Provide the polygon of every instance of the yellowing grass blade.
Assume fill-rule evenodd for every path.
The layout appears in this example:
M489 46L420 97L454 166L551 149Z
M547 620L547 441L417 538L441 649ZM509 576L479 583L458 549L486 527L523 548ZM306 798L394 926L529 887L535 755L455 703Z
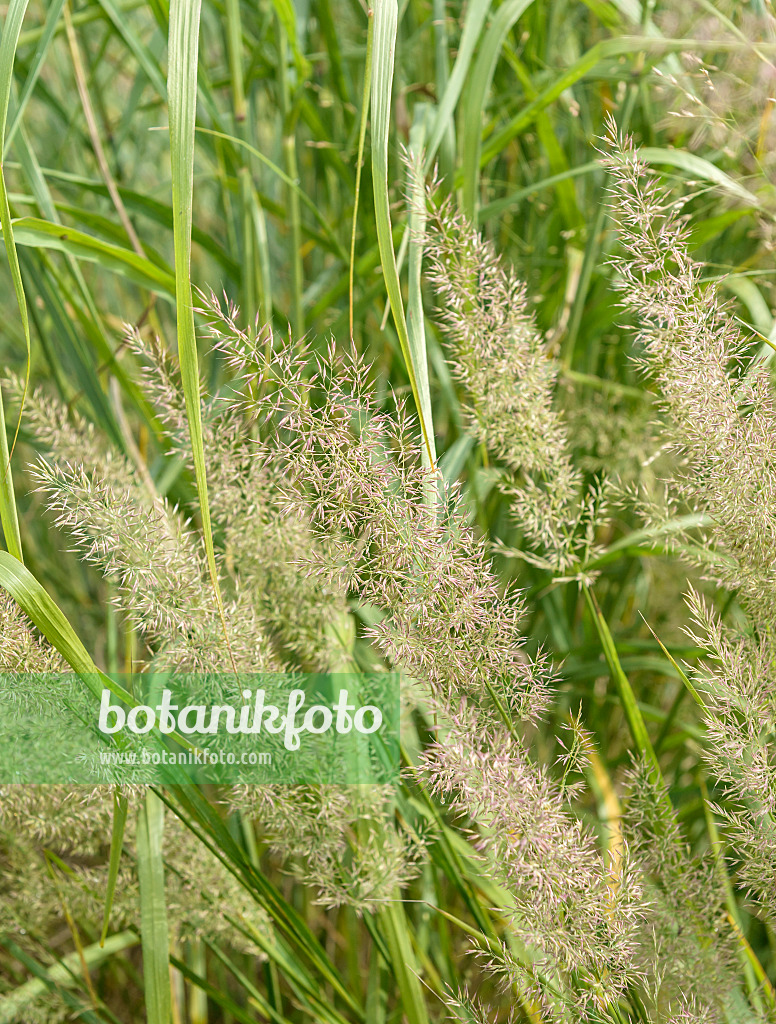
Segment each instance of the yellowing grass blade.
M217 605L228 647L228 636L216 565L208 497L200 401L199 369L193 310L193 300L190 274L194 151L200 0L172 0L170 8L168 71L169 121L171 164L178 350L183 388L208 565Z

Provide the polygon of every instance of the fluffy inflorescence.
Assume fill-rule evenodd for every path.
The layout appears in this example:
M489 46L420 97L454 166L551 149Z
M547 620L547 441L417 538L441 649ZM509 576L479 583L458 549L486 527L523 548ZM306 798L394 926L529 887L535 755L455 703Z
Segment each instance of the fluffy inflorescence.
M64 671L64 663L59 654L37 634L19 608L4 590L0 595L0 671L44 674L48 672Z
M735 591L750 620L746 633L724 625L694 590L687 599L695 621L689 635L708 655L696 678L708 732L703 752L713 777L724 787L726 806L713 806L729 824L729 837L743 863L737 865L740 879L771 915L776 907L776 890L772 882L776 847L776 751L773 734L776 706L774 647L776 640L776 404L768 368L761 360L746 357L749 342L720 300L716 286L702 284L702 267L687 254L687 228L678 202L662 189L640 160L631 139L620 140L612 126L608 162L613 178L613 210L620 232L622 254L616 260L625 307L636 316L643 363L657 384L667 432L677 454L674 474L664 485L673 507L692 510L709 525L699 535L683 535L682 551L720 585Z
M424 240L429 279L437 295L440 317L452 351L453 372L472 397L473 425L482 441L513 471L524 471L552 485L561 501L570 501L580 486L580 478L568 454L564 424L554 404L554 390L559 368L529 309L526 286L500 259L490 242L484 239L447 200L439 207L432 206Z
M720 784L726 802L713 804L713 809L727 825L728 838L740 861L737 866L739 882L760 904L771 919L776 915L776 745L774 741L774 722L776 718L776 686L773 638L766 634L759 638L723 625L718 616L695 590L691 590L688 600L693 614L693 625L687 632L707 655L694 680L704 702L708 738L704 755L712 775Z
M205 404L204 429L226 632L217 611L198 530L162 497L129 437L124 452L111 448L90 426L38 392L28 400L28 419L46 453L35 470L49 507L80 553L115 581L122 615L144 638L149 666L185 672L294 667L320 672L400 669L410 681L411 708L434 732L411 779L462 820L491 891L503 896L504 941L475 949L487 968L516 993L523 1011L553 1020L616 1020L627 1000L638 1000L656 1020L717 1020L730 1013L734 955L715 863L692 858L652 769L635 768L617 857L606 857L575 809L575 784L589 740L578 725L560 771L539 759L526 738L548 708L555 675L546 657L528 654L520 632L525 600L501 583L456 487L419 459L417 423L395 395L378 393L369 367L353 349L313 354L311 347L280 343L267 328L246 332L213 295L201 297L210 339L233 380ZM624 254L616 261L625 302L639 320L639 342L660 392L666 428L678 454L671 496L711 523L696 550L706 570L738 592L757 629L753 636L732 635L693 597L699 643L709 652L709 667L695 680L707 712L710 769L728 790L727 821L744 859L739 878L773 911L776 784L773 767L776 487L776 412L766 371L746 364L741 335L687 253L680 209L646 174L631 145L615 141L609 163ZM604 487L587 485L575 462L555 396L559 366L529 313L525 288L451 206L432 204L423 245L439 298L454 372L469 402L469 427L503 467L501 486L531 550L523 555L554 575L582 578L604 516ZM375 912L414 877L425 853L423 840L397 812L396 794L388 788L293 786L235 790L231 803L258 823L261 837L326 904ZM53 792L9 795L2 810L12 915L19 895L40 882L34 843L74 841L105 816L105 792L96 791L90 804ZM204 848L174 825L168 829L171 908L179 935L218 933L217 909L240 934L265 927ZM171 451L190 467L185 408L175 359L159 344L130 331L131 348L144 367L145 391L167 428ZM0 604L2 666L11 671L57 671L60 662L7 600ZM105 844L89 849L95 863L79 875L81 894L102 883ZM484 1011L463 992L446 1000L451 1010L484 1019ZM9 836L19 823L27 833L26 847ZM134 874L126 871L125 892L133 894Z
M391 786L354 787L310 786L295 788L291 796L279 787L239 787L233 798L234 805L260 820L268 845L279 855L290 860L290 870L295 877L314 888L321 906L335 907L346 903L358 911L373 910L396 896L416 875L424 853L422 837L405 830L397 832L393 822L395 795Z
M317 541L297 563L306 577L327 590L349 591L380 612L366 633L393 664L429 685L431 696L443 706L455 705L463 695L487 704L494 689L517 717L535 718L544 708L551 672L542 658L531 662L524 653L519 623L524 608L517 594L505 593L492 569L484 542L476 537L461 507L458 492L420 464L416 451L414 421L399 402L390 409L378 408L367 365L352 352L339 356L331 346L327 357L310 366L307 354L292 346L276 349L271 364L249 337L233 331L218 342L235 370L252 383L253 393L241 404L258 422L272 425L256 443L266 464L275 467L283 513L308 524Z
M239 669L253 672L290 666L316 671L357 670L353 657L354 627L341 583L310 571L311 557L319 567L326 558L324 532L315 525L315 510L303 502L292 508L280 447L273 464L266 461L277 436L253 429L262 404L252 393L253 381L237 382L228 402L213 400L205 420L214 520L223 533L225 557L219 559L225 598L226 638L216 609L198 536L175 510L155 493L152 481L119 452L91 443L92 430L37 393L31 397L33 420L48 454L37 466L38 479L60 526L66 529L80 552L118 582L118 601L125 615L145 639L154 669L204 673L205 686L219 687L217 672L227 670L233 657ZM318 890L320 900L330 906L346 902L361 910L389 897L413 874L421 845L394 826L392 799L378 789L363 793L346 789L327 795L318 788L287 786L236 795L238 805L259 819L264 836L273 848L298 862L300 875ZM133 350L159 372L146 371L157 382L148 392L170 426L173 449L183 455L185 439L177 432L183 405L174 361L154 344L145 348L135 333ZM214 333L224 351L245 343L230 314L218 317ZM294 379L285 378L283 400L301 394Z
M532 550L508 551L561 576L590 556L595 547L595 533L605 518L606 488L600 483L583 487L583 476L573 462L566 427L556 402L556 386L560 365L530 312L526 286L501 260L490 243L477 232L447 199L440 207L434 204L432 192L424 242L430 280L438 297L441 323L447 339L453 373L468 393L470 429L506 468L499 485L510 500L513 517Z
M667 425L680 460L670 488L692 509L706 513L712 524L703 562L724 585L738 589L750 615L759 624L769 629L776 620L776 405L767 367L760 362L741 359L750 343L721 301L716 286L701 284L703 268L687 255L687 222L681 215L681 202L672 197L647 170L630 140L618 141L615 133L608 162L612 175L613 214L618 225L622 252L614 261L620 280L623 306L637 317L637 341L644 354L644 363L658 385Z
M502 726L489 726L477 713L465 708L452 722L448 733L421 756L420 772L444 803L477 827L475 843L482 856L482 870L506 888L512 901L501 911L509 917L515 933L531 951L531 969L505 947L497 957L484 952L485 963L507 983L516 984L528 995L539 999L550 1014L583 1014L617 999L642 977L635 955L644 915L641 886L625 852L613 875L594 838L572 811L569 788L531 758L522 742Z

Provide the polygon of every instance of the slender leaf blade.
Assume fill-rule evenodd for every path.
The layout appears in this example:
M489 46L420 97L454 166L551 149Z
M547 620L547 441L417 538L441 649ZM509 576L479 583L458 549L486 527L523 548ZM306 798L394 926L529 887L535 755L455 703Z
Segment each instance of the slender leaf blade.
M457 57L438 107L428 143L424 169L426 173L431 169L438 148L451 123L452 116L459 99L481 30L493 0L472 0L467 9Z
M175 268L175 289L179 360L208 567L225 636L227 631L217 571L209 504L200 398L199 364L194 319L191 277L191 243L193 196L193 178L200 0L172 0L170 8L168 74L169 116Z
M137 830L137 860L140 897L140 915L147 1024L172 1024L172 997L169 970L169 943L162 852L164 805L152 790L148 790L138 813Z
M103 240L79 230L33 217L24 217L15 220L12 225L17 244L38 248L60 251L81 260L93 263L112 273L118 274L167 299L172 299L175 294L175 281L170 273L129 249Z
M375 215L381 264L401 350L405 361L420 422L423 440L430 463L434 466L433 429L424 414L424 404L419 391L417 366L411 351L392 236L388 182L388 150L394 58L398 19L398 0L378 0L374 5L374 31L371 102L372 122L372 162Z
M110 918L119 870L128 808L128 798L117 786L114 790L114 810L110 852L102 932L100 938L100 947L104 946L109 928Z
M2 159L5 148L6 126L13 75L14 59L28 0L10 0L0 42L0 221L26 346L26 364L24 396L29 382L31 343L29 321L26 300L14 238ZM0 468L0 517L8 549L19 561L23 560L21 540L7 441L3 406L0 398L0 457L2 461Z
M480 176L479 166L482 136L481 118L500 53L509 32L519 18L534 0L508 0L497 11L479 48L466 93L463 111L463 209L468 218L474 221Z

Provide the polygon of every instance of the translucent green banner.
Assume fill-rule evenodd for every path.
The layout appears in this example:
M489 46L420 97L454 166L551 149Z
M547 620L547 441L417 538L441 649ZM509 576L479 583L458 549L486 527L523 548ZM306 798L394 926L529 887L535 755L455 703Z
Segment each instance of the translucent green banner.
M8 673L0 675L0 783L143 784L362 784L395 782L399 769L399 675L392 673L354 674L138 674L120 677Z

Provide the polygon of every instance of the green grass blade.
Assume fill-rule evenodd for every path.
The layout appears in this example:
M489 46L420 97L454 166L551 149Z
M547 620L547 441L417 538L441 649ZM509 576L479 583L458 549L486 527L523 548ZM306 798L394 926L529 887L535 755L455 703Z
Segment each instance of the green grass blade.
M467 6L465 19L457 56L444 93L439 103L434 124L431 130L427 146L424 168L425 174L430 171L439 146L445 134L449 130L455 108L459 99L481 30L491 6L492 0L472 0Z
M291 9L292 21L290 25L286 16L281 16L281 10L292 5L284 3L278 5L278 41L279 57L277 70L278 74L279 112L282 125L281 147L286 175L289 181L298 181L299 171L296 134L297 106L295 101L296 81L289 67L287 56L289 39L296 39L296 13ZM290 268L288 320L291 332L298 338L305 334L303 299L303 277L301 212L298 188L289 188L287 192L287 213L286 218L288 263Z
M175 297L175 281L170 273L129 249L102 240L79 230L33 217L23 217L13 221L13 230L17 244L38 248L60 251L81 260L94 263L103 269L123 277L169 300Z
M559 97L565 91L592 72L600 62L622 56L633 55L642 52L659 55L686 51L691 52L704 52L715 49L718 44L721 51L739 50L741 45L734 45L728 42L719 43L693 38L652 38L640 36L624 36L601 41L593 46L567 69L560 74L540 92L538 96L489 139L480 156L481 168L498 154L533 121L543 109ZM460 185L463 181L463 175L460 171L456 177L456 183ZM767 44L764 49L773 53L773 44Z
M51 966L41 970L32 978L0 999L0 1024L9 1024L20 1019L23 1011L47 992L59 986L71 986L81 967L81 952L76 950ZM137 945L138 937L132 930L126 930L109 937L103 945L96 943L86 947L82 951L84 960L89 968L95 967L110 957Z
M716 872L724 890L729 919L740 942L739 956L741 960L749 995L759 1012L763 1012L758 988L763 985L763 990L774 1009L774 991L759 961L748 942L743 932L741 916L725 858L725 851L709 801L706 783L701 779L704 813L710 847L713 853Z
M728 920L737 938L746 961L746 967L752 971L757 988L753 988L752 995L754 1001L762 991L770 1006L771 1016L776 1007L776 991L767 975L738 922L731 912L727 914ZM767 1017L763 1012L763 1018Z
M0 154L4 154L7 119L13 75L14 60L22 23L26 11L28 0L10 0L0 42ZM24 393L14 438L14 444L17 436L27 389L29 383L31 344L29 321L26 300L14 238L3 166L0 157L0 221L26 345L26 364ZM0 442L0 518L8 549L19 561L23 560L20 532L7 441L3 406L0 398L0 432L3 436Z
M175 956L171 956L170 962L181 974L191 987L190 991L201 994L204 998L205 1005L209 1000L224 1011L224 1016L218 1016L222 1020L228 1020L237 1024L254 1024L258 1019L254 1012L245 1011L228 993L222 986L209 983L207 979L193 970L187 963ZM282 1018L272 1018L274 1020Z
M197 837L250 892L294 946L293 962L298 972L304 971L303 961L298 954L299 950L307 958L314 969L340 996L356 1019L363 1020L363 1014L356 996L347 988L334 965L303 916L262 873L258 871L235 840L221 817L196 786L186 785L172 790L176 799L174 803L166 792L162 792L163 799ZM266 952L271 956L277 953L280 943L275 943L272 954L265 938L257 934L253 937L259 943L264 942Z
M347 1019L326 1000L320 996L320 987L301 966L282 942L269 941L259 929L249 928L244 934L253 938L258 946L266 955L271 963L281 972L293 993L296 1001L307 1010L313 1018L321 1024L347 1024ZM219 958L223 960L223 954L215 953ZM235 923L231 918L227 918L231 924ZM213 946L208 942L209 947L216 952Z
M189 1024L208 1024L208 1001L207 994L197 984L193 979L187 979L188 985L187 1001L190 1020ZM207 952L205 944L202 939L195 938L187 943L186 958L187 967L201 977L205 977L207 973ZM171 963L178 967L176 960L171 954Z
M390 964L402 1001L406 1018L409 1024L427 1024L428 1020L423 989L419 976L417 964L411 942L408 922L401 902L397 901L386 906L377 919L380 932L385 942L390 958Z
M126 16L112 0L99 0L100 5L112 23L115 28L160 97L165 100L167 93L167 89L163 74L158 63L139 37L137 32L133 31L130 23ZM73 23L77 24L74 16Z
M274 9L282 29L285 33L293 55L297 73L300 79L304 79L309 73L309 63L302 52L300 46L297 28L297 15L295 7L291 0L271 0Z
M450 48L447 27L446 5L444 0L433 0L436 95L444 98L450 78L449 56ZM439 156L438 165L444 180L451 181L455 162L456 142L455 122L453 116L448 116L438 148Z
M84 681L92 693L99 699L103 686L132 706L138 703L128 691L99 670L65 615L29 570L8 552L0 551L0 584L13 598L40 632ZM179 741L178 734L171 734Z
M672 666L674 668L685 687L699 706L705 710L705 702L689 678L678 663L670 653L649 623L644 618L644 621L653 637Z
M627 722L638 751L649 763L656 778L662 785L662 773L645 722L629 680L621 665L617 649L607 623L602 614L595 598L588 586L583 584L583 590L586 602L600 639L606 661L618 692Z
M353 301L354 283L356 233L365 140L372 81L372 62L374 35L374 13L370 10L368 14L368 28L363 87L357 158L354 202L351 232L351 240L349 266L349 333L351 341L353 340L354 322Z
M324 37L330 62L332 75L338 99L343 103L349 102L350 95L339 35L338 27L335 23L332 0L322 0L317 6L317 14Z
M63 297L66 293L50 262L42 257L42 253L23 250L20 254L21 264L28 291L35 305L35 312L44 309L51 321L46 330L51 343L56 345L59 365L71 375L71 379L77 380L80 392L90 404L95 425L101 429L119 449L123 450L124 442L113 408L100 382L97 362L98 354L91 349L78 323L80 310L74 296L68 307Z
M508 34L517 20L534 0L508 0L497 11L478 49L477 57L468 83L463 110L463 134L462 141L463 163L463 211L470 220L475 221L480 177L479 165L481 148L482 130L481 120L499 56Z
M8 446L2 393L0 389L0 474L0 518L8 550L14 558L23 561L20 533L13 481L10 466L10 456Z
M169 970L169 945L162 852L164 805L152 790L148 790L138 813L137 832L137 860L140 897L140 917L147 1024L172 1024L172 999Z
M179 359L208 567L227 645L228 636L216 564L208 496L200 400L199 365L194 321L191 276L191 245L194 145L197 87L198 39L201 0L172 0L170 7L168 79L173 221L175 261L175 287Z
M49 190L46 182L50 179L81 188L92 195L109 196L104 182L89 177L37 165L35 171L39 182L30 181L35 200L40 206L42 202L41 189ZM166 230L171 230L173 222L171 206L136 191L121 187L119 191L126 208L145 217ZM192 231L192 239L216 260L231 277L239 277L239 264L226 251L222 244L201 228L194 225ZM85 212L84 207L63 203L54 204L51 199L52 209L65 212L76 218L82 218ZM41 207L44 217L50 221L58 219ZM281 209L270 204L269 208L280 214ZM19 164L7 162L6 166L16 168ZM35 156L28 150L31 163ZM25 172L30 179L30 171L24 166Z
M40 981L46 991L56 995L61 1001L73 1011L73 1017L87 1024L102 1024L106 1019L114 1024L115 1019L112 1015L107 1017L100 1015L85 1006L83 999L77 996L51 977L50 970L18 946L10 937L0 935L0 945L6 950ZM79 949L75 954L80 967L83 950ZM69 981L75 981L77 976L76 971L69 972Z
M600 554L582 564L579 569L586 572L616 560L622 552L637 549L641 551L657 545L659 538L676 534L684 535L691 530L710 526L711 518L705 513L691 513L687 515L672 518L658 525L633 531L611 544Z
M73 278L84 300L86 312L82 311L70 287L62 283L60 290L69 294L69 301L81 323L85 335L94 348L96 359L113 373L136 409L140 410L150 429L159 435L160 425L148 400L117 358L104 326L102 318L76 258L68 253L66 260ZM35 200L44 218L50 222L59 223L60 217L46 179L29 142L25 127L22 123L16 139L15 149L20 159L20 165L29 183ZM25 267L24 252L19 259L28 284L30 275L29 267ZM77 218L81 214L71 207L67 211ZM39 263L38 254L34 254L34 261ZM107 193L107 189L101 182L99 186ZM123 448L124 443L122 438L118 443ZM38 283L38 277L36 272L33 279ZM34 315L35 307L32 303L31 310ZM32 259L33 254L26 254Z
M27 104L40 74L44 62L48 54L49 47L57 29L60 16L66 0L53 0L47 12L43 33L32 64L29 69L26 79L7 130L2 151L4 157L13 140L19 126Z
M244 165L238 169L240 223L242 235L242 249L243 308L253 312L261 311L262 318L269 323L272 317L272 290L266 221L261 203L256 193L250 168Z
M198 125L195 131L227 141L233 145L244 149L270 169L277 175L310 211L322 227L333 249L343 261L347 261L347 254L333 232L330 226L319 208L306 192L300 188L299 183L258 149L242 139L233 135Z
M7 552L0 551L0 584L14 599L33 623L78 675L85 679L90 689L99 697L102 687L97 684L96 677L102 676L79 638L61 610L31 573L16 559ZM109 681L113 689L115 684Z
M104 687L108 689L131 707L137 706L138 702L131 693L99 669L62 611L29 570L8 552L0 551L0 586L10 594L34 625L85 683L90 692L99 700ZM195 746L177 731L169 734L178 744L192 751Z
M265 1017L274 1021L278 1024L287 1024L288 1018L278 1011L230 957L215 943L207 940L207 946L248 994L250 1003L258 1008ZM192 1019L191 1024L197 1024Z
M774 327L774 319L768 304L760 289L751 278L742 273L731 275L722 279L721 284L736 297L746 307L752 327L767 343L771 340L769 336Z
M227 49L232 89L233 115L236 122L244 121L247 113L243 76L242 57L242 29L239 0L226 0L226 29Z
M410 356L416 372L419 398L422 405L422 414L427 425L433 425L428 366L422 291L423 234L426 221L426 199L422 169L423 142L425 137L427 105L420 104L416 107L414 123L410 131L409 152L411 163L408 173L408 198L409 212L408 235L409 239L407 325ZM436 461L436 450L433 429L428 430L428 438L431 448L430 455L432 466Z
M480 224L500 216L512 208L517 206L526 199L543 190L548 189L562 182L600 171L600 164L596 161L591 161L571 168L565 171L537 181L506 196L495 200L485 205L480 209L478 220Z
M637 154L645 163L669 166L684 172L692 178L707 181L715 185L732 196L754 207L762 205L755 195L711 162L701 157L681 150L653 147L640 147Z
M386 1016L386 999L387 995L382 976L384 972L383 960L376 944L373 944L370 957L366 996L366 1004L367 1018L371 1024L385 1024Z
M398 14L397 0L378 0L374 5L374 40L371 108L372 114L372 166L376 224L381 264L402 354L405 361L420 422L424 445L431 465L435 463L432 425L424 416L424 402L419 390L417 369L411 351L391 230L388 178L388 146L394 61Z
M109 928L110 918L119 870L128 808L128 799L118 786L114 790L114 810L110 852L108 874L106 885L105 907L102 930L100 938L100 947L104 946Z

